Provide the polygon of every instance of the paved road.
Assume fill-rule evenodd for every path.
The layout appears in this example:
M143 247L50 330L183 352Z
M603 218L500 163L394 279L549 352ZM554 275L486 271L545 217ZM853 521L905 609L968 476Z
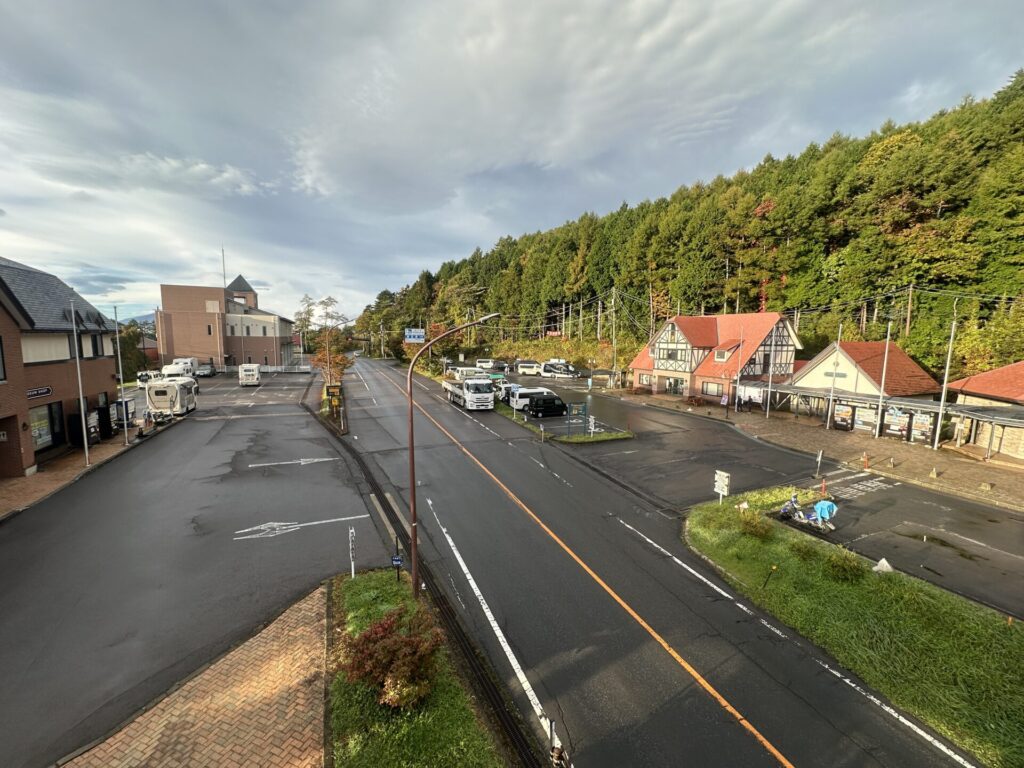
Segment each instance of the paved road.
M841 542L874 560L886 557L894 567L1024 619L1024 515L864 472L840 470L827 460L823 465L830 492L837 496L841 511L832 540ZM577 446L572 450L600 469L658 499L667 509L684 509L709 497L714 469L731 472L734 492L807 478L815 464L804 455L759 442L723 423L592 394L577 382L556 382L552 387L568 401L588 401L593 412L614 425L628 425L638 436L633 441ZM532 381L538 377L521 377L519 381Z
M0 764L6 768L39 768L104 734L187 675L243 639L329 575L348 569L348 526L357 528L357 567L383 565L389 560L346 461L323 429L298 404L309 378L283 374L265 379L262 387L242 390L227 376L204 381L198 412L90 474L77 483L0 526ZM351 521L260 529L267 522L305 524L342 517L359 517ZM313 463L286 463L303 459L324 459Z
M538 705L555 720L560 738L570 743L576 766L679 765L768 766L784 761L801 766L931 766L953 764L949 756L828 670L831 660L742 604L679 540L679 519L656 503L651 505L571 458L559 447L543 444L496 413L465 413L443 402L433 382L418 382L417 398L436 423L416 414L422 555L445 584L454 604L512 691L521 710L540 736L541 727L525 686L533 689ZM400 498L407 498L404 399L397 385L401 375L387 364L360 359L350 374L347 400L352 440L385 484ZM693 438L705 444L711 435L698 429Z

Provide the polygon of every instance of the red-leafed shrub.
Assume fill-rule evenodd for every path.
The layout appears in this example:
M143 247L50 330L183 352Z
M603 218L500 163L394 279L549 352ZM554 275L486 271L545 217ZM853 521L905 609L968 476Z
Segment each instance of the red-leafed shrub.
M412 707L428 695L431 690L437 653L443 638L428 613L421 607L409 613L404 605L393 610L355 637L346 635L341 642L343 662L342 667L350 682L364 682L380 690L379 702L388 706L404 708Z

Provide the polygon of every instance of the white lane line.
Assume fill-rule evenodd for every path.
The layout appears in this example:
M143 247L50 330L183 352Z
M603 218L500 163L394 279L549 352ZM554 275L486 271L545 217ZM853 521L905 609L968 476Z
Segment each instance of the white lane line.
M358 370L358 369L353 368L355 369L353 369L357 376L364 385L369 393L370 389L367 383Z
M275 537L284 534L293 532L301 528L331 523L349 521L368 518L369 514L308 522L304 523L288 522L268 522L253 527L240 530L234 533L238 534L249 533L252 535L234 537L233 540L238 540ZM250 533L256 531L258 533Z
M464 575L507 658L545 733L553 733L554 745L561 746L560 740L544 710L535 692L491 610L448 531L440 522L431 499L426 500L440 530L446 539Z
M909 720L892 707L888 705L844 675L811 654L812 659L819 665L902 724L965 768L976 768L970 762ZM757 617L754 612L734 598L728 593L635 528L619 518L620 523L632 531L649 544L699 580L730 601L743 612L752 617ZM779 629L762 618L758 617L761 624L781 638L789 640L806 652L804 648L794 639L790 638Z
M309 464L320 463L325 462L340 461L340 457L328 457L326 458L303 458L295 460L276 462L250 464L247 468L256 468L273 466L296 465L305 466Z
M378 405L379 405L375 398L372 395L371 398L373 401L375 406Z

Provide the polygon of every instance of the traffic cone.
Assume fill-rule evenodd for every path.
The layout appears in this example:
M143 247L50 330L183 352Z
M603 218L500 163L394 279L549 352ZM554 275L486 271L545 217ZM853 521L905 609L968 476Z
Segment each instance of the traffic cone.
M823 477L821 484L821 495L823 498L826 497L827 493L826 486L826 481Z

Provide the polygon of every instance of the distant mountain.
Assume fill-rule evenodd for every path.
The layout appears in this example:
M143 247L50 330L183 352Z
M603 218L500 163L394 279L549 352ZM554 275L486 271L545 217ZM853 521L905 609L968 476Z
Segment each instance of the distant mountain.
M127 319L130 320L134 320L141 325L150 324L154 323L155 317L155 312L150 312L150 313L137 316Z

